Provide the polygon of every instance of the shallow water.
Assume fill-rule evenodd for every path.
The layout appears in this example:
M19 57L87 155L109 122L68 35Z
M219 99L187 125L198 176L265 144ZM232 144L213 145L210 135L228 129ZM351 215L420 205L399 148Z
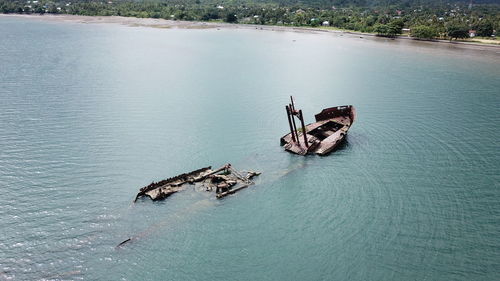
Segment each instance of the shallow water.
M108 25L46 22L28 19L0 18L0 217L0 279L127 280L490 280L500 276L500 129L500 53L458 48L452 45L360 38L356 36L224 29L194 30L145 28ZM288 130L284 106L292 93L309 123L323 107L353 103L359 114L344 146L328 157L299 157L283 152L278 139ZM132 201L138 189L150 182L209 165L217 167L230 161L236 168L263 171L255 186L219 201L212 194L191 190L179 193L162 202ZM129 236L134 240L118 250L114 247Z

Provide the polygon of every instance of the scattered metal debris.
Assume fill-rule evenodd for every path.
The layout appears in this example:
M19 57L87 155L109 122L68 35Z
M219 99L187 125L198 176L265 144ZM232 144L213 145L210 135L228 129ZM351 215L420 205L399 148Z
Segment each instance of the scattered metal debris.
M155 201L164 199L179 191L186 189L188 185L197 185L203 187L205 191L215 191L217 198L221 198L234 193L255 183L251 179L256 176L260 175L260 172L251 171L245 172L239 172L232 168L231 164L227 164L213 171L210 166L186 173L164 180L158 182L154 182L145 187L141 188L134 201L135 203L139 197L146 196Z

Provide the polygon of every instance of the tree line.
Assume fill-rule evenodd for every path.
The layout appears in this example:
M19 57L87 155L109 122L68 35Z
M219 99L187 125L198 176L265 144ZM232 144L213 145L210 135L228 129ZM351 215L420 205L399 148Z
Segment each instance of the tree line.
M376 1L356 0L312 0L308 2L292 0L251 1L239 0L191 0L147 1L111 0L102 1L86 0L42 0L36 1L0 0L0 12L25 14L36 13L68 14L94 16L119 16L145 18L159 18L173 20L200 21L222 21L232 23L315 27L324 26L354 31L375 33L381 36L393 37L401 34L403 30L410 32L411 36L418 38L466 38L470 36L470 31L474 30L476 36L490 37L500 28L500 5L484 0L485 4L475 4L471 6L469 2L453 1L449 3L430 0L410 1L406 0L380 0Z

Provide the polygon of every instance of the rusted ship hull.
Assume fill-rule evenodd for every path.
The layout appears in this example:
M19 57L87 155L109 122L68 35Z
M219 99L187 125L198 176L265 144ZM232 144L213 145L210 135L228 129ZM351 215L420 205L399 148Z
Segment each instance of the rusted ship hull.
M149 197L152 201L160 200L164 199L177 192L183 189L182 186L187 183L192 183L198 178L211 169L211 166L203 168L187 173L186 173L173 177L158 182L154 182L146 186L141 188L134 201L135 202L140 197L145 196Z
M260 175L260 172L248 171L244 173L241 173L232 168L231 164L227 164L213 171L210 166L186 173L164 180L158 182L154 182L140 189L134 201L141 197L149 197L152 201L162 200L172 195L173 194L186 189L188 185L197 185L207 191L211 191L215 190L216 198L222 198L254 184L254 183L251 179L256 176Z
M356 113L355 108L351 105L333 107L324 109L319 113L315 115L316 122L304 126L303 118L301 110L295 110L292 98L292 103L287 107L287 111L290 128L290 133L284 136L280 139L281 145L284 146L285 150L300 155L312 154L325 155L333 151L345 138L355 119ZM302 124L302 128L297 130L293 119L293 115L297 115Z

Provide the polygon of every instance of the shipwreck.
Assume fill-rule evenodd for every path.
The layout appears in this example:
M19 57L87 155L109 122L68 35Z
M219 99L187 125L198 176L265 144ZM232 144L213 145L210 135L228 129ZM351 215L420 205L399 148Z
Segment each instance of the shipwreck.
M316 122L304 126L304 120L302 111L295 108L293 97L290 97L291 103L285 107L289 124L290 132L281 138L280 142L286 151L300 155L312 154L325 155L331 152L343 141L354 121L356 113L355 108L351 105L332 107L323 109L321 112L315 115ZM295 120L297 118L300 122L301 128L297 128Z
M134 202L143 197L149 197L152 201L162 200L180 191L184 190L190 185L195 185L207 191L215 191L216 198L221 198L234 193L247 187L254 184L252 180L253 177L260 175L260 172L250 171L240 172L234 169L229 163L212 171L211 166L192 171L188 173L184 173L158 182L154 182L141 188L137 194Z

